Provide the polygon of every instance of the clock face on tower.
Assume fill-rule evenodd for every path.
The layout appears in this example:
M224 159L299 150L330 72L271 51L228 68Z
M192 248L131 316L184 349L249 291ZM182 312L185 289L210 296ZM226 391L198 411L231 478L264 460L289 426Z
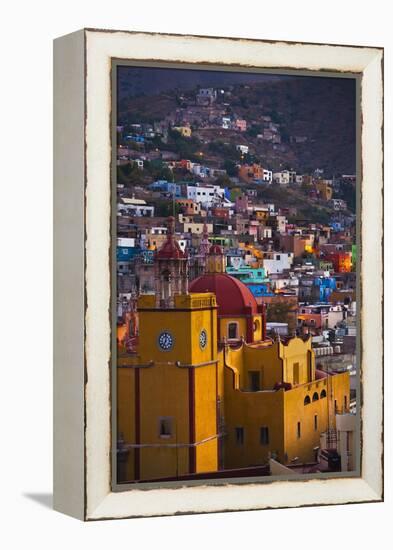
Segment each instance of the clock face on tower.
M207 344L207 331L204 329L202 329L199 336L199 342L201 349L205 349Z
M161 350L166 351L170 351L173 347L174 342L174 338L173 337L169 331L165 331L161 332L158 338L158 344Z

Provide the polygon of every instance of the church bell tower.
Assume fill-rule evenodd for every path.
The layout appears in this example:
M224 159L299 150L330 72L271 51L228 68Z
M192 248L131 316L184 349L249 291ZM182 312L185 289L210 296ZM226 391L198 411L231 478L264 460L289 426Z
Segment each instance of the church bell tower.
M174 236L175 230L175 221L174 217L169 217L167 224L167 238L163 245L157 252L155 258L155 285L156 307L163 308L174 308L175 295L188 294L188 258L187 253L183 251Z

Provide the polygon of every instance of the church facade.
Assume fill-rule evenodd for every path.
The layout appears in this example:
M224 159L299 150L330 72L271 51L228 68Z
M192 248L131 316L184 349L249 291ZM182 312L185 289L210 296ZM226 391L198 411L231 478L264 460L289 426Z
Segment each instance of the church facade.
M206 258L206 273L188 284L188 257L180 248L174 236L174 220L170 218L166 243L155 254L155 294L141 295L137 303L138 327L138 344L134 353L129 353L119 344L117 362L117 416L118 438L121 443L122 468L118 468L118 482L163 480L266 465L270 457L284 464L314 461L321 435L335 433L335 411L349 403L349 373L327 374L317 370L310 338L292 338L285 341L273 341L266 337L266 316L264 307L257 304L254 297L247 287L226 273L223 252L217 244L211 247Z

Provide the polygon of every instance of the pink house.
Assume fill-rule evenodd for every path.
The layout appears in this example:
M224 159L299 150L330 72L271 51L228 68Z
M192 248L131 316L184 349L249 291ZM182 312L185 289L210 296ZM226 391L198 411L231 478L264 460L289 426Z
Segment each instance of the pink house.
M235 122L235 127L242 132L245 132L247 129L247 124L246 120L242 119L236 119Z

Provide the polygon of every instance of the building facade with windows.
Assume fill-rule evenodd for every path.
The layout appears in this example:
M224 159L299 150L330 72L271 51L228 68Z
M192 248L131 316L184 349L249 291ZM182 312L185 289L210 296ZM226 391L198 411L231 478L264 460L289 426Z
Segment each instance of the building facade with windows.
M349 373L326 374L316 370L310 338L294 338L274 342L266 337L266 322L264 305L258 306L254 297L244 284L225 273L225 262L221 246L211 245L206 261L206 273L188 285L188 258L174 237L174 218L169 223L166 241L156 253L154 261L155 293L140 296L137 302L138 320L138 342L134 353L130 354L118 343L117 376L118 395L117 408L118 438L123 467L119 471L118 482L178 479L186 476L266 465L271 456L283 464L290 464L295 460L312 461L322 433L335 428L335 415L332 406L344 409L349 400Z
M225 189L215 185L203 186L194 186L186 185L186 198L191 199L198 203L200 203L206 207L211 206L218 203L224 199L225 195Z

